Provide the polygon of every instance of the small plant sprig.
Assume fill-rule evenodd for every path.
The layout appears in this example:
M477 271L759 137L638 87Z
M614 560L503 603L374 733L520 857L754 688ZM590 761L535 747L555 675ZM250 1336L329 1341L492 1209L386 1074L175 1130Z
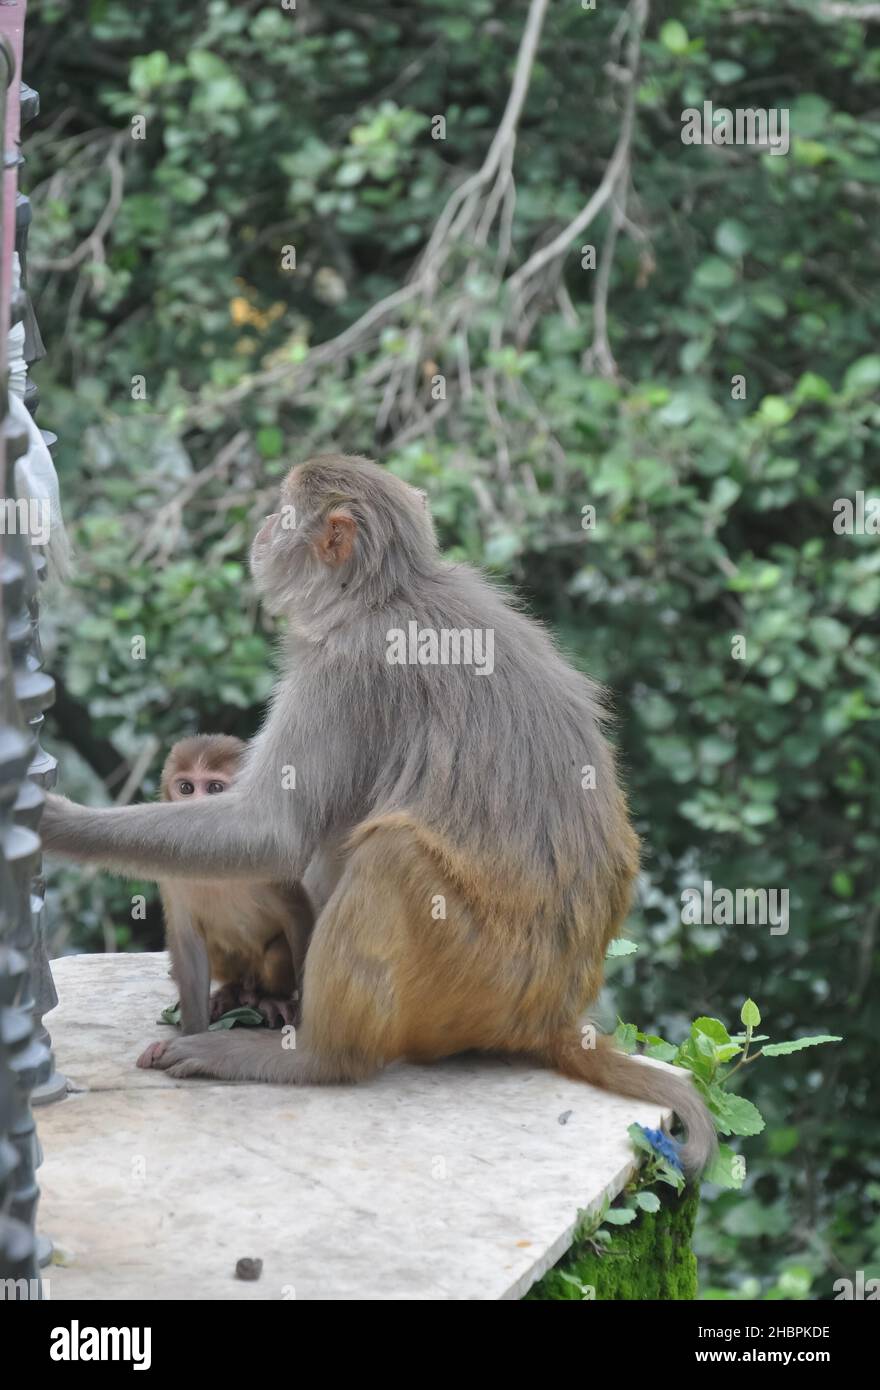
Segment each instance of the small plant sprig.
M628 1129L634 1144L646 1156L612 1206L607 1196L594 1211L581 1211L574 1235L574 1246L591 1248L595 1253L612 1259L617 1253L612 1247L612 1228L628 1225L642 1212L656 1213L661 1207L660 1197L653 1189L656 1184L665 1184L680 1192L684 1189L685 1181L674 1142L664 1133L634 1124ZM563 1275L569 1282L580 1284L572 1275Z
M218 1031L227 1030L237 1026L248 1027L267 1027L266 1019L255 1009L248 1006L240 1006L226 1012L218 1019L208 1025L210 1031ZM179 1001L162 1009L157 1023L179 1027L181 1023L181 1013Z
M688 1037L678 1047L657 1035L645 1034L634 1025L619 1021L614 1037L621 1050L632 1054L642 1044L645 1055L689 1070L712 1115L719 1134L747 1137L761 1132L766 1124L756 1105L726 1088L737 1071L761 1057L786 1055L814 1046L843 1040L835 1035L816 1035L778 1043L769 1042L768 1036L754 1033L761 1023L761 1013L752 999L745 1000L739 1015L744 1031L731 1036L721 1020L703 1016L693 1021ZM579 1212L574 1235L574 1247L587 1247L604 1258L614 1258L613 1228L631 1224L641 1212L658 1212L662 1203L654 1188L662 1183L681 1194L686 1186L676 1143L666 1133L634 1123L627 1130L634 1147L643 1160L612 1206L606 1197L597 1209ZM702 1179L731 1190L742 1186L746 1176L745 1158L723 1142ZM582 1298L595 1298L595 1291L573 1275L560 1271L564 1279L578 1288ZM754 1044L766 1044L753 1053Z
M744 1031L731 1036L721 1021L711 1017L700 1017L692 1023L689 1036L678 1047L656 1035L643 1034L635 1025L619 1022L615 1035L619 1047L630 1054L642 1043L645 1055L689 1070L712 1115L719 1135L750 1137L764 1130L765 1122L758 1108L750 1100L726 1089L730 1081L738 1071L762 1057L787 1055L812 1046L842 1041L838 1035L816 1035L775 1043L754 1031L761 1024L761 1014L755 1002L747 998L739 1012ZM703 1175L703 1179L726 1188L742 1187L746 1174L745 1159L728 1145L722 1143L713 1162ZM666 1136L633 1124L628 1131L635 1147L651 1156L642 1171L647 1172L652 1162L669 1161L666 1146L672 1143ZM752 1053L752 1047L759 1043L766 1044ZM668 1176L658 1180L670 1181Z

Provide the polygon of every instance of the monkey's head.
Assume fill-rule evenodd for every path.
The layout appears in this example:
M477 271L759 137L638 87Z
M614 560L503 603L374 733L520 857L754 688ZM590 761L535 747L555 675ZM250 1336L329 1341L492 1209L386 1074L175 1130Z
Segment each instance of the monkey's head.
M281 486L280 510L268 518L254 540L251 552L251 570L257 588L271 613L315 614L338 600L360 601L376 608L437 567L438 559L436 538L425 494L363 457L323 454L293 468Z
M161 774L160 793L162 799L168 801L183 801L222 793L228 789L239 769L246 746L244 742L236 737L224 735L198 735L177 742L170 750Z

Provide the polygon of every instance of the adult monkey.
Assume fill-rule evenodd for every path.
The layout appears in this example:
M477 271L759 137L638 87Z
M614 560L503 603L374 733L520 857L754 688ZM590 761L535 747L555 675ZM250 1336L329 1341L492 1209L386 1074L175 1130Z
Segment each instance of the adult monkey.
M270 610L288 617L285 660L263 728L251 745L237 783L225 794L193 805L157 804L94 811L50 796L41 829L47 849L142 877L216 875L304 881L319 914L307 955L302 1020L295 1050L284 1049L277 1034L218 1032L179 1037L158 1050L154 1063L173 1075L313 1083L358 1079L401 1056L427 1060L471 1049L526 1053L577 1078L675 1109L689 1130L682 1157L688 1172L700 1171L713 1150L714 1126L702 1101L685 1080L617 1052L606 1038L585 1047L578 1020L600 991L606 950L625 918L638 865L638 847L601 725L602 711L597 687L565 663L544 631L472 569L443 562L422 494L364 458L325 455L294 468L282 485L281 511L267 519L251 547L251 572ZM481 673L475 665L389 664L389 634L415 621L421 630L494 631L494 673Z

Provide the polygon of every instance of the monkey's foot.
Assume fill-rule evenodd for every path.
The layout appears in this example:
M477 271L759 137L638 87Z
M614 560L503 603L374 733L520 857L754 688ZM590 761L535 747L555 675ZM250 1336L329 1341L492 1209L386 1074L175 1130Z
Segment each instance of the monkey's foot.
M215 990L210 996L209 1013L209 1022L215 1022L226 1013L243 1006L244 1002L241 984L226 984Z
M286 1024L297 1025L300 1020L300 1002L298 996L285 998L260 994L258 990L245 989L241 991L240 1002L242 1006L254 1008L260 1013L270 1028L277 1028Z
M165 1041L160 1041L149 1044L144 1050L138 1058L136 1065L142 1069L149 1069L155 1066L160 1066L159 1059L167 1045Z

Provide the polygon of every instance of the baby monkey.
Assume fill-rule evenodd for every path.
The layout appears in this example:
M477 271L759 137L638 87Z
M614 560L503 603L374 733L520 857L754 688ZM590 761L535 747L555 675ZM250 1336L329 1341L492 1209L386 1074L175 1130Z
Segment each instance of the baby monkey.
M262 882L250 880L170 880L159 882L173 977L179 990L182 1034L199 1033L228 1010L245 1005L256 1008L271 1026L297 1022L305 957L314 920L310 899L299 883ZM225 793L237 775L247 745L238 738L225 735L198 735L177 742L170 751L161 775L160 796L164 801L181 802ZM151 1044L138 1059L138 1065L149 1069L156 1044ZM212 978L221 987L210 994Z

